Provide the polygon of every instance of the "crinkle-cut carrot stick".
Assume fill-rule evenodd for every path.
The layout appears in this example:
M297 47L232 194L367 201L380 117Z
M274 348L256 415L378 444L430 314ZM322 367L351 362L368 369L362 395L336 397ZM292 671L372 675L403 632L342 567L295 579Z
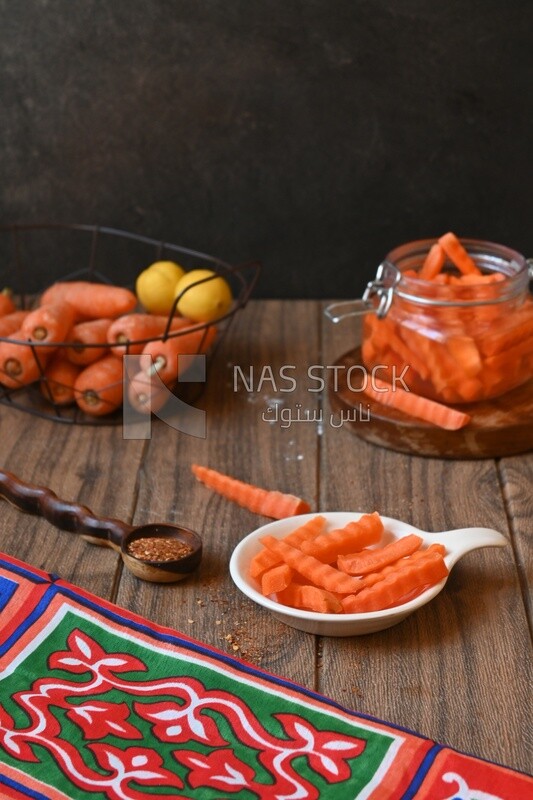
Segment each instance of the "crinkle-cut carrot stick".
M446 259L446 255L440 244L436 241L431 247L424 261L418 277L425 280L434 280L441 271Z
M468 424L471 418L468 414L416 394L404 390L397 386L392 386L374 377L365 389L365 394L377 402L397 409L411 416L431 423L446 430L457 430Z
M81 371L81 367L72 363L66 359L64 352L61 350L56 352L44 370L44 377L41 381L40 388L43 395L47 400L55 405L60 406L68 405L75 402L74 385Z
M227 499L231 500L253 512L277 519L280 519L310 512L309 504L296 496L275 491L269 491L231 477L208 467L193 464L191 469L198 480Z
M279 603L295 608L312 611L320 613L343 613L343 608L341 602L335 594L324 589L312 585L295 583L293 582L285 589L277 594L276 599Z
M390 607L396 605L401 598L415 589L438 583L448 575L448 569L442 556L437 552L426 552L424 557L411 564L409 558L372 587L365 588L356 594L342 599L341 602L346 613L365 613Z
M29 313L21 325L21 330L25 338L42 343L64 343L75 321L75 311L68 303L55 303L41 306Z
M457 401L466 402L474 402L480 399L484 394L484 385L483 381L477 378L468 378L463 381L459 381L455 387L455 391L459 398Z
M391 350L398 354L403 361L404 365L411 365L423 378L427 378L429 374L429 367L412 346L413 342L408 342L398 333L398 329L394 321L390 319L384 318L380 320L376 318L370 319L368 314L366 323L372 331L371 335L376 348L379 353L382 353L384 348Z
M520 370L520 362L523 357L526 357L533 352L533 336L529 336L511 347L485 359L485 364L488 369L498 371L502 376L511 372L513 364L516 370Z
M364 588L368 588L383 580L387 576L396 572L399 566L408 562L411 564L417 563L418 560L426 558L426 553L437 553L444 556L446 552L444 545L437 543L433 543L427 548L417 550L409 556L392 564L388 565L377 571L361 577L360 582L360 591Z
M339 555L353 553L369 545L378 543L384 530L383 523L378 513L363 515L358 521L352 521L344 527L326 532L309 541L302 542L299 546L302 551L324 563L333 563Z
M164 341L159 340L150 342L143 347L141 367L148 375L155 369L165 384L170 385L176 381L179 376L181 367L179 356L184 355L192 355L206 353L216 337L216 327L212 325L206 328L201 328L187 332L179 333L170 337Z
M292 547L283 541L267 535L261 538L261 543L276 554L287 564L317 586L341 594L348 594L357 592L359 588L359 579L347 575L339 570L304 553L300 549Z
M286 563L282 563L266 570L261 577L261 590L264 596L268 596L283 591L291 582L294 570Z
M0 292L0 317L16 312L16 306L12 299L11 292L5 288L4 290Z
M479 268L463 246L455 234L449 232L438 238L438 242L444 251L446 255L459 270L464 274L468 274L481 275Z
M99 416L110 413L116 409L122 404L123 396L123 370L122 359L113 355L109 355L84 368L76 380L74 387L76 402L81 409L90 415Z
M434 283L442 285L447 285L451 283L451 278L452 276L446 273L441 273L437 275L432 279Z
M41 377L47 358L50 354L50 348L34 347L20 343L26 339L21 331L17 331L0 343L0 383L9 388L14 389L29 385Z
M107 332L112 322L111 318L101 318L92 320L81 322L74 325L69 335L69 341L73 343L71 347L66 348L66 356L73 364L85 366L98 360L106 354L107 336Z
M20 330L22 323L30 312L22 310L20 311L16 311L7 315L0 317L0 338L7 337Z
M463 376L473 377L479 374L482 370L483 366L479 351L474 340L470 336L454 335L447 338L445 344L454 361L456 361Z
M533 302L527 302L520 310L516 312L509 318L502 320L502 324L495 330L488 333L479 339L478 345L481 352L484 356L492 356L512 347L528 337L533 336Z
M47 303L66 302L73 306L80 319L113 318L126 314L133 310L137 304L137 299L134 293L125 288L106 284L94 283L86 281L75 281L71 282L59 282L53 285L42 294L40 301L41 306Z
M378 549L367 549L360 552L347 555L338 555L337 564L339 569L351 575L366 575L381 569L396 562L400 559L411 555L421 547L423 541L421 537L415 534L410 534L394 541Z
M107 340L112 346L112 352L116 355L137 355L142 353L148 341L164 335L168 325L168 317L145 313L133 313L118 318L111 325L108 331ZM172 332L194 326L192 321L183 317L173 317L168 331Z
M283 537L283 541L294 547L299 547L305 541L313 539L323 531L326 522L325 517L319 515L314 517L298 527L290 533ZM250 577L258 579L264 571L281 563L281 559L265 548L262 548L251 560L249 568Z

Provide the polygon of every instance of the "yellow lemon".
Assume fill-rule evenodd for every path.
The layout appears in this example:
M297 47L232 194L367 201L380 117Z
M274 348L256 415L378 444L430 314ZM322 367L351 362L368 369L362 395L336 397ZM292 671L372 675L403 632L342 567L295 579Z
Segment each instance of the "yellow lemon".
M140 302L149 313L164 315L170 313L176 294L176 286L185 273L184 269L173 261L159 261L154 263L138 275L136 282L136 293Z
M196 322L211 322L225 315L231 307L232 301L232 293L229 285L224 278L217 276L215 272L205 269L196 269L188 272L180 279L175 290L175 298L184 293L177 305L178 312L184 316ZM198 280L203 282L197 284Z

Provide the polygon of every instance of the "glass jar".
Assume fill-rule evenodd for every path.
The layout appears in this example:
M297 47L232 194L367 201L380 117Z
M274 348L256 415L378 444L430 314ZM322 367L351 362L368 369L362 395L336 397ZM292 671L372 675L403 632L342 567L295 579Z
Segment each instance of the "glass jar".
M485 277L481 281L473 275L458 281L445 265L442 278L435 280L420 279L418 272L436 239L409 242L392 250L378 269L376 279L370 282L361 301L334 304L325 311L335 322L346 316L364 313L362 352L364 366L382 379L391 381L401 375L410 391L446 403L470 403L500 396L533 378L533 301L529 293L529 282L533 276L533 266L524 256L505 246L485 241L461 239L461 243Z

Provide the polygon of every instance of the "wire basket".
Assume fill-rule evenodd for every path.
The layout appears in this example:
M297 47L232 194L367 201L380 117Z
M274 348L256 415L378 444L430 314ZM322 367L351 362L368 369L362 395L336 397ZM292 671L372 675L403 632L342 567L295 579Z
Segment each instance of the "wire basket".
M162 241L112 228L79 224L16 224L0 227L0 288L9 287L16 299L18 309L25 310L37 307L42 290L57 282L82 281L125 287L133 291L132 278L156 261L176 261L187 271L194 269L207 269L214 273L213 278L223 277L231 288L233 300L230 310L219 318L208 323L198 323L184 330L171 330L176 307L183 295L203 280L191 285L176 297L164 331L160 336L129 341L125 345L125 354L134 346L180 337L194 330L199 332L197 353L203 352L202 345L209 330L216 328L216 337L206 353L206 371L237 313L248 302L260 272L259 261L233 266L207 254ZM49 390L45 367L46 357L51 351L51 344L19 339L14 335L0 337L0 343L10 341L13 347L30 348L36 366L37 379L29 385L20 384L7 374L0 362L0 403L37 416L68 424L97 425L121 424L123 417L122 408L101 416L88 415L75 403L66 406L55 403ZM169 386L173 394L188 403L193 402L202 392L206 381L190 379ZM76 346L73 340L52 343L58 349ZM99 345L110 355L113 343ZM76 265L74 269L65 274L64 264ZM113 270L113 280L108 275L111 266Z

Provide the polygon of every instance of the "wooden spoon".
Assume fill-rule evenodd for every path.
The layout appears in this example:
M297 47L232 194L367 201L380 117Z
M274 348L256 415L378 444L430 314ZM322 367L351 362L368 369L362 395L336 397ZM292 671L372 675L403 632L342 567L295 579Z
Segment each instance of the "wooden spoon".
M156 523L133 527L122 521L114 519L97 517L87 507L59 499L56 494L47 488L35 486L24 482L10 473L0 470L0 496L23 512L42 517L59 529L81 535L92 543L110 547L119 552L126 567L137 577L147 581L167 583L180 581L193 571L199 565L202 555L202 541L199 535L193 531L177 525ZM177 540L193 549L182 557L167 561L149 560L136 556L130 552L129 545L140 538Z

